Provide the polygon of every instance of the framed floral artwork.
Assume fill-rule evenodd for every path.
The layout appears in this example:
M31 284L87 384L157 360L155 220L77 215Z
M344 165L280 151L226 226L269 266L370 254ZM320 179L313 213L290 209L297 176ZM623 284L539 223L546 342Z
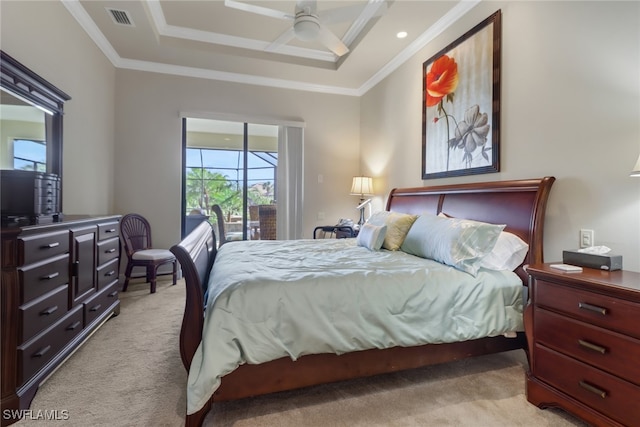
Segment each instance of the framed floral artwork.
M423 64L422 133L422 179L499 172L500 78L501 14L499 10L432 57Z

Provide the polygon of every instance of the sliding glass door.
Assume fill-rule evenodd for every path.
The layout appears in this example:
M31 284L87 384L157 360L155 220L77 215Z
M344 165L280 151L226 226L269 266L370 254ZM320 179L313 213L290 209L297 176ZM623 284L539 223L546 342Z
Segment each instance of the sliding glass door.
M278 126L253 124L205 119L185 118L183 122L184 171L183 230L185 235L202 220L217 221L211 209L212 205L218 204L222 211L226 241L265 238L260 233L260 223L258 214L259 206L275 206L276 200L278 157Z

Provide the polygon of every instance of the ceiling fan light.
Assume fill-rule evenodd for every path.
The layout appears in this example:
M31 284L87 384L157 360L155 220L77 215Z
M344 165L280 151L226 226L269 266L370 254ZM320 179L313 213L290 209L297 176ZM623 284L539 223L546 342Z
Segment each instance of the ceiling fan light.
M316 17L310 16L301 16L296 18L294 25L294 31L296 35L300 40L307 41L314 40L318 35L320 30L320 26Z

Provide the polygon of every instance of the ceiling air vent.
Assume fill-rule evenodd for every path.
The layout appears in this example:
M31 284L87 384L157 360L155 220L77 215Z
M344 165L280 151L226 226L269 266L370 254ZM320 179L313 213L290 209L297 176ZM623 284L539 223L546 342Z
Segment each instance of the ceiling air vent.
M115 23L119 25L131 26L135 26L128 12L124 10L113 9L111 8L106 8L106 9Z

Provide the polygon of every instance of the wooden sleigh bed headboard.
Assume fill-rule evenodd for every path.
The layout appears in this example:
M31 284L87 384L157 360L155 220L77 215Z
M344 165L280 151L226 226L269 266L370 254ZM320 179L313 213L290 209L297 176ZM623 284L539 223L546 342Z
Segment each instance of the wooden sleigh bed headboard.
M540 179L522 180L476 183L414 188L392 189L387 201L386 210L415 214L427 213L438 214L442 212L451 217L468 219L497 224L506 224L505 230L517 235L529 244L529 253L522 265L532 264L543 261L543 224L548 196L555 177L547 177ZM516 271L526 284L526 273L521 266Z
M390 372L479 355L527 347L523 333L516 339L499 336L455 343L367 350L340 355L326 354L304 356L295 361L285 358L257 365L244 364L223 378L221 385L207 405L197 413L186 417L186 425L200 425L214 401L223 401L329 382ZM395 189L390 192L386 207L390 211L415 214L443 212L449 216L506 225L505 230L517 235L529 244L529 252L524 262L515 271L526 285L528 279L522 265L543 262L543 227L548 196L555 177L546 177L539 179L520 180ZM171 248L181 265L186 284L186 302L180 338L180 348L182 361L187 371L201 339L204 317L204 294L210 271L216 257L216 245L214 229L205 221L180 242Z

